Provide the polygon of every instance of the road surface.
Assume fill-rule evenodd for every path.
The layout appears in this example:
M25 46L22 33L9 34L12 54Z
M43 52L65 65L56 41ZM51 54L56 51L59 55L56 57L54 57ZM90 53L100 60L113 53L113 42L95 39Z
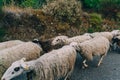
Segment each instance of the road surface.
M99 57L95 57L94 60L95 61L89 62L90 67L89 65L89 68L85 69L81 69L81 64L79 63L81 60L80 56L78 55L76 62L75 68L73 73L72 74L71 80L120 80L120 51L115 52L115 51L113 52L109 52L105 58L104 57L103 63L104 64L102 64L98 67L96 67Z

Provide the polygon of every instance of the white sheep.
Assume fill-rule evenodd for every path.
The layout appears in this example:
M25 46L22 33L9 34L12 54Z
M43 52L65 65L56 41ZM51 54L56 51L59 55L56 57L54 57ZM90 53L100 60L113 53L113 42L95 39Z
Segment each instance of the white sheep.
M58 36L54 38L51 44L54 45L60 45L58 44L64 45L66 41L68 38L68 36Z
M31 73L31 76L33 80L57 80L63 78L65 79L63 80L66 80L71 74L74 68L74 66L77 54L76 51L73 47L67 45L61 48L56 50L52 50L52 51L46 54L45 54L39 58L38 59L26 62L25 62L22 60L17 61L12 64L5 73L2 78L2 80L9 80L15 78L17 76L21 75L23 73L27 73L31 72L29 75L30 75ZM33 74L34 74L36 75L32 75Z
M93 56L95 56L96 55L101 57L97 65L97 66L101 66L100 65L104 57L107 53L109 48L109 44L110 44L108 39L104 37L100 36L102 37L96 37L92 39L86 41L78 44L79 43L74 42L69 45L72 46L76 49L76 50L80 52L80 53L83 57L84 58L83 65L84 63L83 67L88 67L87 63L86 65L86 60L91 60L89 61L93 60Z
M81 36L77 36L69 38L65 36L58 36L53 39L52 44L52 45L56 45L60 44L65 45L70 44L72 42L76 42L80 43L90 39L92 38L89 36L83 35L79 35Z
M120 35L120 30L114 30L110 32L114 35L112 36L116 36Z
M91 33L90 36L94 38L94 37L98 37L101 36L106 37L111 43L113 36L111 32L93 32L95 33Z
M83 35L88 35L92 37L92 38L102 36L106 38L110 41L110 50L109 48L110 52L112 49L113 43L112 45L113 34L110 32L96 32L92 33L87 33Z
M12 47L13 46L14 46L24 43L23 41L17 40L12 40L8 41L2 42L0 44L0 50Z
M20 59L24 57L28 60L36 59L37 58L41 55L42 49L41 47L40 47L36 44L32 42L28 42L14 46L10 48L5 49L0 51L0 77L1 77L3 73L10 65L12 63L15 61Z

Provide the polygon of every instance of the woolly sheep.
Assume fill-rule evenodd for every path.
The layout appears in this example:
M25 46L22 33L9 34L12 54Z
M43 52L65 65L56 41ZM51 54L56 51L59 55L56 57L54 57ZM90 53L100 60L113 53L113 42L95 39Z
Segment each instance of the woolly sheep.
M60 45L58 44L64 45L66 41L68 38L68 36L58 36L54 38L52 42L52 45Z
M8 41L2 42L0 44L0 50L12 47L13 46L14 46L24 43L23 41L17 40L12 40Z
M111 42L113 37L112 33L108 32L96 32L89 35L94 38L95 37L97 37L102 36L106 38Z
M112 36L116 36L120 35L120 30L114 30L110 32L114 35Z
M87 63L86 65L86 60L91 60L89 61L93 60L93 56L98 55L96 56L101 56L101 57L97 65L97 66L101 66L100 65L104 57L107 53L109 48L109 44L110 44L108 39L104 37L100 36L102 37L96 37L92 39L86 41L78 44L79 43L74 42L69 45L72 46L76 49L76 50L80 52L80 53L83 57L84 58L85 58L83 62L83 67L88 67Z
M61 48L56 50L52 50L52 51L46 54L45 54L39 58L38 59L26 62L25 62L22 60L17 61L12 64L5 73L2 78L2 80L9 80L15 78L17 76L21 75L23 73L28 73L30 72L29 76L31 74L33 80L57 80L62 78L66 78L63 80L66 80L73 70L76 58L77 52L76 54L76 50L72 47L67 45L68 46L65 46ZM36 75L32 75L32 73L34 74Z
M102 36L106 38L110 41L110 49L109 49L111 52L113 44L112 43L113 34L110 32L95 32L93 33L86 33L83 35L91 36L92 38Z
M30 60L38 58L41 54L42 50L41 47L40 47L36 44L31 42L27 42L16 46L14 46L10 48L5 49L0 51L0 77L2 77L3 72L9 67L11 63L24 57L28 60Z
M54 37L56 38L52 41L52 45L56 45L61 44L66 45L71 43L72 42L76 42L80 43L90 39L92 38L89 36L83 35L79 35L81 36L77 36L69 38L64 36L60 36Z

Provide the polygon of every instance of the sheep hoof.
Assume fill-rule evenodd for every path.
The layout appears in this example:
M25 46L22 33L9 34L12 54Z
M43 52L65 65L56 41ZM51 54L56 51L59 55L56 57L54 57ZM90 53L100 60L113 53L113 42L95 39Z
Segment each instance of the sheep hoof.
M84 65L83 67L82 65L82 69L85 69Z
M89 66L87 64L83 64L85 65L83 66L87 68Z
M101 64L104 64L102 62L98 64L97 65L98 68Z
M86 65L85 63L82 67L82 69L84 69L88 67L87 63Z
M101 65L99 64L96 66L99 67Z

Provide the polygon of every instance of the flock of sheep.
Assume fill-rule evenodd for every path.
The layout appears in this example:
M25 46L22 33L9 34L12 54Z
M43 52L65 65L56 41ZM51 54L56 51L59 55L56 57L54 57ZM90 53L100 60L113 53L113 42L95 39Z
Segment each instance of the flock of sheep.
M87 68L89 66L85 63L90 60L93 60L94 55L95 56L100 56L100 59L97 65L99 67L102 62L103 58L106 56L108 51L111 50L115 50L120 47L120 30L114 30L110 32L103 32L87 33L73 37L63 36L58 36L46 41L40 41L37 39L32 40L34 41L25 42L18 40L13 40L0 43L0 76L1 80L10 80L14 78L23 74L23 73L26 74L27 80L58 80L62 78L65 80L71 76L71 74L73 71L76 59L77 53L78 53L82 56L83 60L83 68ZM54 49L54 46L58 46L59 45L63 46L58 48L59 49Z

